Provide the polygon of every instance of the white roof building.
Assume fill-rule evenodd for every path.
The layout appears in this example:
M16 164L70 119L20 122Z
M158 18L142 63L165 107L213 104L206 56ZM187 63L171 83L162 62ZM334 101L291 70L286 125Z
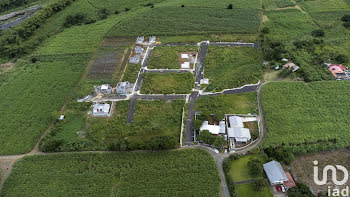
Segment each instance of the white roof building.
M189 69L190 67L190 63L189 62L185 62L181 64L181 68L184 69Z
M200 84L209 84L209 79L208 78L204 78L200 80Z
M187 54L181 54L181 58L184 59L189 59L189 55Z
M139 44L143 44L144 42L144 36L139 36L141 37L137 37L136 43Z
M200 126L200 131L208 130L208 131L214 135L225 134L225 123L224 121L220 121L219 125L209 125L208 121L204 121L201 127Z
M230 116L229 119L230 126L231 128L235 127L239 127L243 128L244 126L243 122L243 118L238 116Z
M236 142L245 143L247 143L250 139L251 141L251 137L249 129L245 128L228 128L228 137L232 139L233 138L234 138Z
M138 46L136 46L135 49L134 49L136 54L141 54L144 50L142 47Z
M280 163L276 161L271 161L269 162L264 164L263 167L266 174L268 178L271 185L275 185L282 184L285 182L283 181L288 181L288 179L285 172L284 171Z
M127 81L125 82L119 82L116 87L116 93L122 95L124 95L131 94L133 90L133 84Z
M135 55L135 56L130 58L129 63L136 64L138 64L141 58L139 55Z
M93 116L109 116L110 106L111 105L106 103L104 104L95 103L93 106Z
M149 43L152 44L156 43L156 36L153 36L149 37Z

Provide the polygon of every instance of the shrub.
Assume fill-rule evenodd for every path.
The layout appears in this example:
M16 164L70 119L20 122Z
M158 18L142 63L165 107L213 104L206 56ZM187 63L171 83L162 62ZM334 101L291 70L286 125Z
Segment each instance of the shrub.
M119 14L119 11L117 10L113 13L115 14Z
M324 30L320 29L312 31L311 35L315 37L324 37L325 35L325 34Z
M128 11L131 9L129 8L126 8L124 9L126 13Z
M306 185L297 182L296 185L296 187L294 187L288 190L288 193L287 193L289 197L315 197L315 196Z
M46 152L53 152L58 151L57 149L63 142L62 140L52 139L45 141L41 143L40 148L40 150L42 150Z
M70 15L66 17L64 25L65 27L69 27L75 25L80 25L84 23L85 21L85 15L80 13L79 13L75 15Z
M350 15L345 15L340 19L344 22L349 22L350 20Z
M186 6L182 4L181 7L185 7Z
M350 21L346 22L342 25L346 28L349 29L350 29Z
M98 18L102 20L102 19L106 19L108 15L107 9L105 8L101 9L98 13Z
M269 29L268 27L264 27L263 29L262 27L261 33L266 34L268 34L270 30Z
M348 63L349 59L346 55L342 54L338 55L335 59L338 63Z
M260 160L256 159L257 158L252 158L248 163L249 173L253 176L259 176L263 174L263 166Z
M231 4L229 4L227 8L228 9L233 9L233 5Z

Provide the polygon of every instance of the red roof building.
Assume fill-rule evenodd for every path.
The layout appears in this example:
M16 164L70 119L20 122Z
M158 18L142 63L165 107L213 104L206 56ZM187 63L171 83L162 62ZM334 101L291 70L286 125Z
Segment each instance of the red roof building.
M335 78L342 78L343 73L344 75L345 67L342 65L331 65L329 68L329 70Z
M347 69L341 64L331 64L330 67L336 66L337 67L344 71Z
M284 186L288 189L296 186L296 185L290 173L288 172L286 172L286 175L288 179L288 181L284 181Z

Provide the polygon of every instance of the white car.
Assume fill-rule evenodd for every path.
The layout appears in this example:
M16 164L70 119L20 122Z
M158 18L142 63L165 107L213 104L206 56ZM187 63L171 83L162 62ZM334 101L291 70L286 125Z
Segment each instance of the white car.
M285 186L283 185L281 185L281 188L282 192L286 192Z
M218 154L219 154L219 151L215 148L213 148L214 152Z

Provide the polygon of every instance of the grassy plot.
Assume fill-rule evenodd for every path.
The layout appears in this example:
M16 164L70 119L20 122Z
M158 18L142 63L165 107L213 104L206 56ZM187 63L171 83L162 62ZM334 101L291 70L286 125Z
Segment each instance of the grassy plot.
M164 44L173 43L197 43L205 40L209 40L211 42L225 42L223 41L230 42L239 42L237 41L244 42L256 42L257 38L257 34L212 34L208 35L198 35L178 36L162 36L160 41Z
M313 22L311 18L306 14L297 9L286 9L288 10L268 11L264 13L270 19L263 24L270 29L270 33L266 36L275 41L287 41L291 40L300 39L304 37L311 37L311 32L318 28Z
M167 69L165 68L172 69L180 69L179 62L179 56L181 52L198 52L198 47L196 46L158 46L152 50L152 53L149 60L148 67L150 69Z
M215 46L209 46L207 54L205 61L205 65L204 74L205 78L209 78L210 83L206 90L207 91L220 91L224 89L236 88L248 84L257 83L261 78L262 74L261 67L261 58L258 52L254 48L244 47L237 47Z
M273 195L269 187L267 187L260 191L256 191L253 185L254 184L244 184L240 185L236 185L235 187L235 190L237 193L239 197L272 197Z
M129 145L125 149L150 149L148 142L152 137L159 136L167 136L177 145L180 133L182 109L185 101L177 100L169 102L163 101L147 101L137 100L132 124L127 124L127 118L129 110L129 101L116 102L116 110L112 118L84 118L87 109L83 107L74 107L73 113L68 113L66 122L56 124L54 128L44 140L41 144L41 149L49 151L62 151L85 150L107 150L114 142L122 140L128 140ZM57 147L50 148L52 142L57 142ZM83 130L83 136L76 133Z
M267 160L266 156L262 154L258 154L260 155L251 155L245 156L233 161L231 164L230 170L229 172L234 182L249 180L256 178L257 177L255 177L249 173L248 163L250 160L255 158L259 160L263 163L265 163Z
M59 109L63 104L65 99L73 87L78 81L85 68L90 55L88 54L77 54L67 56L61 55L60 57L54 56L37 56L38 62L34 64L29 61L23 60L17 68L12 72L4 73L8 76L5 81L0 87L0 106L1 110L0 117L1 122L0 133L0 154L16 154L30 151L51 120L51 113Z
M263 3L265 9L268 10L275 10L283 8L292 7L296 5L292 0L264 0Z
M128 81L132 83L135 83L138 77L139 72L141 67L141 64L130 64L128 63L124 74L122 80L123 81Z
M0 195L1 197L12 196L124 196L154 196L155 194L163 196L220 196L220 178L218 174L214 160L206 151L198 149L190 149L192 150L149 152L134 152L94 154L93 153L81 154L67 154L27 157L15 164L13 171L10 176L6 181Z
M349 2L348 0L326 0L328 1L320 0L314 0L312 1L302 1L298 2L304 10L310 13L313 12L323 12L342 11L350 11L350 7Z
M195 111L202 113L204 119L208 119L210 116L210 114L214 114L214 118L217 120L223 119L225 114L239 114L258 113L257 106L257 94L254 92L250 93L246 93L226 95L210 96L205 96L201 97L196 101L195 106Z
M184 73L145 73L142 75L143 79L141 91L142 94L186 94L191 93L192 90L194 86L194 78L193 74L192 74L188 72Z
M262 8L261 3L262 5L261 0L246 0L248 1L232 0L213 1L207 0L182 0L174 1L168 0L158 5L161 6L172 6L181 7L179 6L184 5L187 7L204 7L209 8L207 7L218 8L227 8L229 4L232 4L233 8L238 9L257 9L257 10Z
M126 36L153 35L182 35L197 34L220 33L254 33L258 32L260 21L261 10L240 9L230 10L223 8L213 8L191 7L155 7L125 21L119 26L113 29L109 35Z
M341 82L316 82L308 84L300 82L275 82L267 84L263 89L262 94L262 101L265 118L266 130L266 136L263 142L263 147L284 147L296 153L301 153L309 151L325 150L331 148L348 146L350 137L349 132L349 128L347 124L349 117L346 107L349 103L350 89L350 83L345 81Z

